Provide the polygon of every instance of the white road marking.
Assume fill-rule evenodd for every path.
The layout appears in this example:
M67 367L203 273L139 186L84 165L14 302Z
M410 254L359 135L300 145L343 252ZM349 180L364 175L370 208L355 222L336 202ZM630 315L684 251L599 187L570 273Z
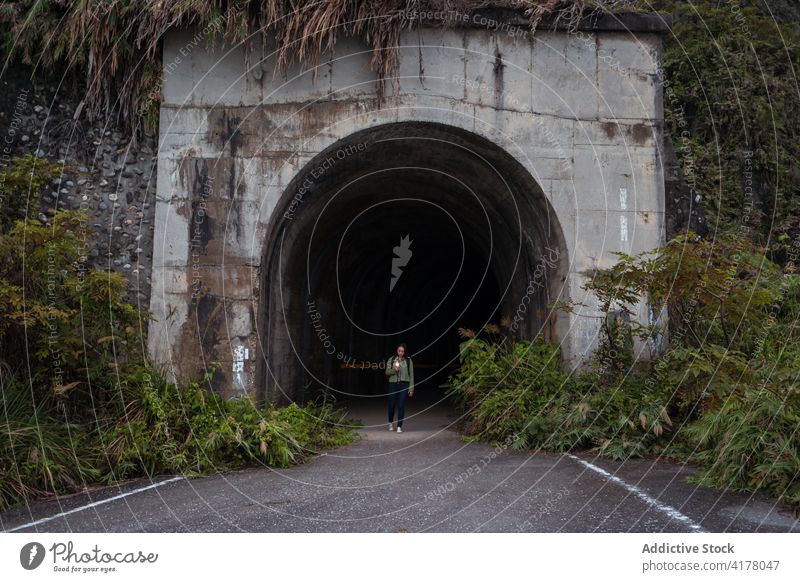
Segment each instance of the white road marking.
M651 496L641 489L619 478L605 470L573 455L569 454L567 456L583 465L587 468L603 476L609 480L622 487L646 503L677 521L684 523L693 531L702 532L706 531L700 525L696 523L690 518L674 508L659 501Z
M75 513L98 506L151 489L173 482L184 479L184 477L175 477L170 479L137 489L106 499L95 502L64 512L6 530L7 533L17 531L44 523Z

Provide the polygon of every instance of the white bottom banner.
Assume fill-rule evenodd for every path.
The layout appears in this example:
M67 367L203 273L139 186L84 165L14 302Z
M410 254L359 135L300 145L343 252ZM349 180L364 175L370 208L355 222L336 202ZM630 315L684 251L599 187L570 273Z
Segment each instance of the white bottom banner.
M0 534L0 569L2 580L99 579L105 580L184 579L187 575L200 580L227 580L257 574L267 579L340 580L444 579L449 580L563 579L568 580L752 580L800 580L800 536L791 534L357 534L54 534Z

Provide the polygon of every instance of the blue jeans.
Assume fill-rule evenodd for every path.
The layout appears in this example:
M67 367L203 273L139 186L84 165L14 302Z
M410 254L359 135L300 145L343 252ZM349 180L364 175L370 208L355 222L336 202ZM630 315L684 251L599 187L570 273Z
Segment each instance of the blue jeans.
M405 405L408 394L409 381L401 381L397 382L389 382L388 407L388 419L391 424L394 420L395 407L397 406L397 426L402 427L405 414Z

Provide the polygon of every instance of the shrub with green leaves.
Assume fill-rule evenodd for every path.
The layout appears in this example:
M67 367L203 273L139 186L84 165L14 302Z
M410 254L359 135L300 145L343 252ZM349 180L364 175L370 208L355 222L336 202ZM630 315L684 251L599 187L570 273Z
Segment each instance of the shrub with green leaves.
M561 355L558 347L541 341L509 343L505 338L497 342L471 337L460 345L460 370L450 379L447 394L459 405L472 411L472 419L477 422L476 429L498 437L495 431L508 432L537 403L557 394L566 381L566 376L561 369Z
M56 413L52 401L40 400L34 402L30 386L18 378L0 375L0 510L23 500L54 493L64 493L76 490L99 479L100 473L96 465L97 456L87 432L81 425L66 421Z
M763 243L770 242L781 260L785 259L786 242L800 234L800 174L796 161L800 155L800 145L796 137L800 128L800 118L797 114L798 94L794 72L800 65L800 7L792 0L741 0L734 2L720 2L716 0L637 0L637 8L649 12L668 12L672 18L671 30L665 35L662 60L666 130L670 135L687 177L696 192L702 196L701 203L717 233L734 231ZM753 187L749 194L744 187L744 172L750 172ZM774 235L775 226L788 238L778 241Z
M768 387L747 387L728 396L720 406L705 413L701 419L690 426L686 431L695 447L691 460L701 463L702 469L691 478L695 483L739 491L763 490L787 503L800 507L800 389L794 384L779 383Z
M604 383L601 374L591 373L570 377L563 371L559 346L539 340L509 343L504 339L494 345L482 339L470 338L462 344L462 368L451 377L448 394L467 411L470 421L467 428L467 436L495 443L507 443L516 448L534 448L552 451L591 448L615 458L622 458L660 451L668 442L666 435L672 423L666 407L668 398L663 393L645 388L640 377L632 376L618 385Z
M36 220L40 206L40 198L43 188L54 178L58 176L58 167L47 160L38 158L32 155L26 155L12 158L7 168L0 172L0 234L5 234L17 220L25 219Z
M620 460L664 452L670 441L673 422L668 410L669 396L662 387L649 387L638 374L631 374L615 384L604 383L602 378L586 373L579 383L588 385L588 389L573 408L569 424L576 430L583 429L583 443L604 455Z
M52 397L69 409L70 420L81 420L87 409L93 406L103 407L110 396L108 388L115 385L118 366L130 357L142 357L131 350L139 346L140 315L138 310L124 299L125 280L120 274L97 271L86 264L86 242L90 235L86 227L86 217L82 212L63 211L56 214L48 226L34 221L17 221L6 234L0 236L0 339L3 349L0 359L0 368L8 375L19 374L29 381L37 400Z
M610 318L602 317L600 354L591 367L569 377L561 371L558 348L539 341L514 344L471 337L462 343L461 368L451 377L449 393L468 415L467 436L518 447L558 451L586 448L619 460L657 454L701 463L696 482L736 490L762 490L797 506L800 477L800 403L798 396L800 297L800 279L791 264L783 270L767 259L765 249L746 239L722 237L710 242L690 234L670 241L663 249L634 256L621 254L618 264L595 273L584 287L598 297L601 314L627 313L632 319L642 301L671 315L665 353L654 353L650 365L620 364L625 359L604 356L604 352L623 351L612 342L621 329L608 326ZM662 330L632 323L631 332L644 342Z
M146 366L136 366L126 374L125 383L121 385L114 405L119 411L99 432L108 456L107 480L162 473L203 474L256 464L285 467L304 460L319 450L348 444L355 438L352 429L358 424L348 420L329 403L291 404L283 409L272 406L259 408L247 397L227 401L202 387L210 378L180 386L168 380L165 374Z
M131 478L169 474L197 476L233 469L261 465L285 467L302 462L320 451L354 442L357 436L354 430L361 423L347 418L329 402L316 402L279 408L272 406L259 408L248 398L225 400L203 388L200 381L181 386L169 381L164 373L144 364L136 364L123 369L116 391L94 424L66 422L50 401L40 400L34 406L29 387L14 377L3 378L0 417L0 509L40 497L71 492L93 485L108 484Z
M16 220L0 238L0 482L0 509L39 497L76 491L88 486L138 477L166 474L203 475L223 470L263 464L284 467L307 460L316 451L352 442L356 423L347 419L328 402L259 408L249 398L227 401L205 389L210 377L183 385L170 382L162 371L152 369L141 352L140 318L147 318L124 299L125 280L118 274L97 271L85 264L86 242L91 235L86 228L86 216L81 212L57 212L47 226L35 221Z

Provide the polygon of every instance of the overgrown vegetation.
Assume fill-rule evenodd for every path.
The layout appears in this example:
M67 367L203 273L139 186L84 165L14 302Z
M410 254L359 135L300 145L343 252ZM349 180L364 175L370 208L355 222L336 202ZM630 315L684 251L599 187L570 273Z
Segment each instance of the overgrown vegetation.
M616 341L621 329L602 325L601 343L589 370L569 376L560 369L558 347L540 341L509 343L490 328L485 338L469 337L462 345L461 369L451 379L449 393L468 413L467 436L518 447L560 451L588 448L619 460L647 455L675 457L700 466L694 481L723 489L762 490L795 506L800 506L800 413L798 321L800 314L800 277L791 263L782 269L764 257L764 249L745 239L702 240L691 234L671 241L664 249L632 257L621 255L618 264L600 272L585 286L600 298L604 324L609 313L634 313L640 302L647 301L656 312L669 311L671 326L668 342L652 344L662 335L659 326L626 325L637 341L627 344ZM650 365L635 364L636 356L646 352L660 344Z
M139 311L124 300L125 281L120 274L98 271L85 265L88 236L85 213L60 210L45 225L36 219L14 220L0 235L0 510L38 496L71 492L84 487L137 477L164 474L198 475L261 463L281 467L300 462L318 450L351 442L355 438L354 425L325 400L301 406L257 408L249 398L226 401L204 389L207 380L178 386L144 360ZM51 166L33 158L17 159L0 177L15 197L35 199L51 175ZM14 217L33 203L18 203L7 211Z
M130 478L172 474L195 476L250 466L264 465L286 467L303 461L319 451L353 442L357 423L347 419L327 401L297 406L257 408L249 398L225 400L209 392L198 382L180 386L168 381L163 373L139 363L123 370L115 386L105 386L107 399L102 409L89 409L82 415L59 410L55 394L32 398L31 384L22 382L19 376L3 375L0 420L0 510L42 496L73 492L87 486L109 484Z
M591 448L618 460L662 450L668 441L660 439L671 430L673 422L667 411L668 399L663 392L650 389L628 377L617 384L605 383L595 371L572 378L561 370L561 355L558 346L539 340L510 343L504 338L495 343L480 338L471 338L462 343L462 367L452 378L448 394L468 411L469 419L465 432L467 438L507 444L513 448L529 448L560 452L576 449Z
M40 208L40 200L38 195L50 180L58 176L59 167L46 160L40 159L32 155L11 158L7 168L0 173L0 222L0 233L6 233L18 219L23 219L27 216L37 216ZM34 192L33 196L27 195Z
M800 117L796 114L799 100L797 75L800 68L800 5L786 0L692 0L654 0L636 2L641 10L665 12L672 16L671 30L664 38L665 48L662 58L665 114L668 129L688 182L701 201L713 232L734 231L767 246L770 258L781 263L785 262L787 242L800 235L800 173L796 161L800 155Z
M670 455L701 465L696 482L736 490L762 490L800 507L800 397L797 386L800 360L796 339L800 302L800 279L797 272L800 231L797 158L800 123L796 73L800 65L800 12L796 4L755 0L737 2L656 0L636 3L637 9L671 14L673 26L665 38L661 77L667 127L692 194L699 196L712 230L709 241L690 235L671 241L663 251L625 256L612 268L596 272L587 286L600 300L602 340L591 371L559 380L558 386L540 382L539 370L548 368L551 356L518 370L507 354L523 348L468 339L462 371L454 377L451 393L471 410L469 432L476 437L553 450L587 447L618 459L644 455ZM645 301L671 328L666 343L656 327L641 326L632 313ZM655 349L652 366L637 364L631 339L636 338L639 351ZM500 413L500 400L507 402L514 412ZM489 376L471 375L477 369L494 370ZM517 375L512 388L504 377Z
M257 408L250 399L224 400L195 383L179 386L166 380L164 374L140 364L124 371L117 387L102 411L94 410L79 416L59 412L53 398L33 400L30 388L15 376L3 376L0 425L0 509L42 496L72 492L91 485L107 484L136 477L176 474L192 476L262 464L283 467L304 461L318 451L353 442L355 425L329 403L321 402L297 406Z
M701 464L696 481L722 488L764 491L800 506L798 435L800 403L796 384L800 361L796 339L800 294L796 265L800 227L797 94L800 36L797 5L787 1L637 0L639 9L672 13L672 30L665 38L663 77L667 126L693 193L701 196L714 236L706 242L689 235L671 242L663 252L621 258L615 267L597 273L587 287L599 297L604 314L603 341L591 371L572 377L560 371L558 348L539 342L506 343L493 327L485 338L469 337L462 346L462 368L452 379L451 396L469 411L471 437L557 451L588 447L618 459L661 453ZM3 444L0 448L0 506L37 494L68 491L86 484L160 472L203 472L257 461L281 465L301 459L305 450L337 444L351 437L329 405L257 410L248 402L223 402L194 385L177 387L134 355L140 338L137 314L121 301L122 278L81 268L85 217L72 212L55 216L50 226L17 223L20 214L31 216L36 204L26 195L48 179L46 163L27 157L4 174L5 190L14 192L0 218L0 318ZM381 92L398 68L397 35L414 24L413 11L468 11L489 5L525 9L534 28L546 14L575 25L587 10L626 8L633 3L625 0L378 1L297 2L290 0L169 0L151 3L104 0L90 2L0 1L0 40L9 58L87 82L82 111L116 113L132 130L155 127L160 96L160 48L164 33L172 26L194 26L209 33L206 41L244 42L249 56L254 33L276 48L281 69L298 60L312 63L344 33L370 43ZM656 328L641 327L628 317L642 300L668 319L671 331L666 344ZM636 365L635 350L661 346L651 366Z
M786 241L800 235L799 174L795 161L798 157L797 72L800 68L800 9L788 0L693 1L667 0L351 0L300 3L293 0L167 0L156 2L101 0L87 3L58 0L0 0L0 43L9 59L33 66L35 75L55 73L82 85L82 112L114 114L134 132L156 129L161 90L161 48L165 32L172 27L195 27L209 45L218 40L243 44L249 63L264 57L253 53L256 38L276 52L279 72L296 61L316 65L320 55L345 35L360 38L371 46L380 95L399 70L397 43L401 31L420 23L414 15L423 12L464 13L489 7L523 10L534 29L545 19L572 27L588 15L604 11L636 10L672 15L671 30L666 34L662 65L667 127L693 192L700 196L713 231L737 228L767 246L772 259L784 262ZM444 18L441 26L453 24Z
M158 2L102 0L87 3L58 0L3 0L0 4L0 21L4 26L0 41L6 54L44 71L77 72L77 79L86 79L84 102L87 112L113 112L132 129L139 129L140 118L149 130L156 129L162 68L160 51L164 34L170 27L191 26L207 33L205 40L210 44L220 38L232 43L242 43L250 60L255 39L261 37L262 46L275 46L279 71L294 62L308 62L314 66L322 52L333 47L338 37L347 35L362 39L373 48L372 65L378 77L378 92L382 95L387 80L396 75L399 65L397 44L400 32L416 23L414 14L427 11L444 13L467 12L487 6L524 9L534 27L547 15L566 23L576 23L589 11L614 9L630 5L633 0L500 0L488 3L483 0L339 0L327 2L299 2L291 0L165 0Z

